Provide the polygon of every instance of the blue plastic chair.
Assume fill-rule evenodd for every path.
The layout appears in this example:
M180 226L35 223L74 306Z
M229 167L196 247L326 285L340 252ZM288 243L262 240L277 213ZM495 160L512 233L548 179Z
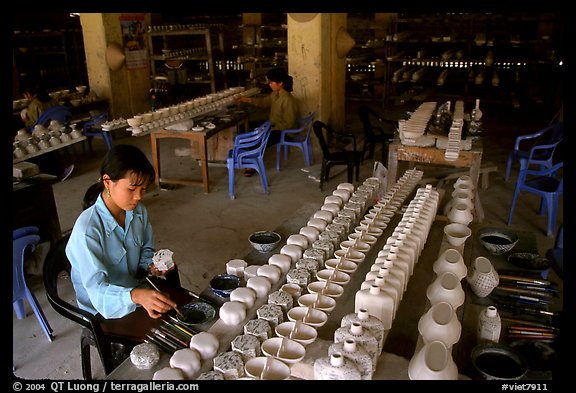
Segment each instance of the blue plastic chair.
M26 316L24 300L28 301L42 329L46 335L49 341L53 342L53 331L47 320L45 315L34 294L28 287L24 271L24 262L27 255L34 251L40 239L38 227L29 226L13 230L13 306L17 319L24 319Z
M111 135L109 131L105 131L101 129L100 125L108 120L108 111L104 111L94 116L83 125L83 133L87 138L90 151L92 151L92 138L97 137L102 138L108 150L111 150L112 146L112 139Z
M229 191L230 199L235 199L234 190L234 177L236 169L252 168L258 172L264 192L268 194L268 182L264 162L264 154L266 149L266 145L271 132L271 126L270 121L266 121L261 126L250 132L235 135L233 148L228 152L227 163L229 186Z
M281 130L280 139L277 145L276 166L276 170L280 171L280 165L281 149L284 148L284 160L288 160L289 147L296 147L303 151L305 165L308 167L312 165L313 159L311 140L310 136L315 115L316 113L312 112L305 116L299 119L300 128Z
M45 110L40 116L34 125L29 128L28 131L32 132L35 126L39 124L47 126L51 120L55 120L61 123L66 125L70 121L72 114L69 108L65 106L55 106Z
M546 212L548 216L547 232L547 236L553 236L555 232L556 219L559 201L559 197L563 192L563 178L562 174L563 162L560 162L548 169L541 170L521 169L517 182L508 219L508 225L511 224L514 211L517 199L521 191L526 191L539 195L542 199L541 201L539 214L543 216Z
M554 123L535 133L522 135L516 137L514 148L510 153L508 157L505 177L505 181L509 181L512 166L515 161L519 161L520 165L520 170L526 168L529 160L530 164L539 165L541 169L551 168L553 164L553 158L556 148L563 138L563 123ZM531 147L527 149L528 142L532 143Z

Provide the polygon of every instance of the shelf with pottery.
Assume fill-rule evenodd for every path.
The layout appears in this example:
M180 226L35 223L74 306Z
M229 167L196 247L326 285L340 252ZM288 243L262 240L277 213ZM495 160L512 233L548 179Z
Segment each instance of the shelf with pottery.
M61 142L55 145L52 145L48 147L43 149L39 149L33 153L29 153L21 157L13 158L13 164L27 160L38 156L70 146L83 141L87 139L87 137L83 135L79 134L74 138L70 138L65 142Z

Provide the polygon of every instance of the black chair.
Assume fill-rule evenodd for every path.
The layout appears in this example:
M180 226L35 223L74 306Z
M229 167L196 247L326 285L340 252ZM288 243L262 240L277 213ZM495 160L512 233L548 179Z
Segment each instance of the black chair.
M358 180L362 154L357 148L356 137L353 135L335 131L332 127L320 121L313 122L313 130L319 142L323 155L322 160L320 178L320 189L322 192L324 181L328 181L331 167L337 165L345 165L347 168L347 181L352 184L354 180L354 172L356 180Z
M108 111L104 111L92 116L91 116L90 120L86 121L83 125L83 130L84 134L87 138L88 145L91 152L92 150L92 141L93 137L97 137L102 138L107 148L107 151L111 149L113 144L112 139L111 131L104 131L101 127L102 123L105 123L108 119L109 115Z
M373 158L376 145L381 143L382 147L382 151L381 162L385 165L387 157L389 141L394 138L397 122L384 118L377 112L365 105L358 106L358 115L363 127L364 135L364 139L362 153L362 161L366 158ZM369 156L365 156L367 152Z
M132 347L139 343L123 338L106 335L101 327L102 317L94 315L76 306L75 299L71 302L60 297L58 289L59 275L64 272L70 277L71 265L65 253L65 248L70 235L67 235L56 242L46 257L43 268L43 279L48 301L57 313L81 325L80 350L83 379L92 380L92 372L90 352L90 346L94 346L98 351L106 375L112 372L126 357Z

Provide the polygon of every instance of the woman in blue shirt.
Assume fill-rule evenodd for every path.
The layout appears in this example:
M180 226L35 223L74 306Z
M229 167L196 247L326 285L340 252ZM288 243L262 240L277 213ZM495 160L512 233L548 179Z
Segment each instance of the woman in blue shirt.
M176 303L165 294L149 288L144 279L149 274L156 276L171 274L174 282L179 286L178 272L174 269L164 272L157 270L152 262L154 251L154 239L147 209L140 202L148 186L154 183L155 171L144 153L136 147L129 145L116 145L107 154L101 167L99 181L88 190L84 202L85 209L76 220L66 248L66 254L72 266L71 277L79 307L95 314L99 313L106 319L122 317L134 311L139 305L145 308L151 318L157 318L175 307Z

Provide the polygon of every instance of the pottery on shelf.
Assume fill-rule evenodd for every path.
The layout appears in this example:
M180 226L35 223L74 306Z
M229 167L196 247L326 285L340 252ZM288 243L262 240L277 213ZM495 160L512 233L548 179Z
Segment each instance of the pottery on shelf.
M475 295L481 297L487 297L499 283L499 275L488 258L480 256L475 259L467 276L467 281Z

